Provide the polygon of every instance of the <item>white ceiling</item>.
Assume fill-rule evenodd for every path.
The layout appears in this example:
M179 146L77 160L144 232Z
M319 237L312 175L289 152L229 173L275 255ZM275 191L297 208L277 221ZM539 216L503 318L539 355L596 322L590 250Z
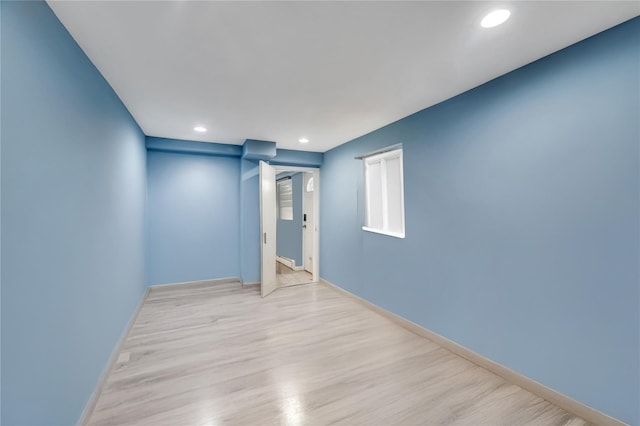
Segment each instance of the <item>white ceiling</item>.
M640 14L640 1L522 1L517 2L489 1L372 2L366 1L203 2L171 1L48 1L51 8L115 90L147 135L222 143L241 144L246 138L275 141L278 147L322 152L453 96ZM511 18L501 26L484 30L478 23L488 11L505 7L511 10ZM198 124L210 129L203 135L192 130ZM311 140L306 146L297 142L302 136Z

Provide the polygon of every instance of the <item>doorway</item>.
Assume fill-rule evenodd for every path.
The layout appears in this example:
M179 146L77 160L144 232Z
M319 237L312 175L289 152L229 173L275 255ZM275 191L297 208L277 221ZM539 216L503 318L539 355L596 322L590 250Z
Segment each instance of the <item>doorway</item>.
M262 292L264 297L277 288L317 282L319 278L318 260L319 246L318 237L319 193L318 188L319 170L314 168L283 166L271 166L261 161L261 184L260 191L261 225L263 234L262 249Z

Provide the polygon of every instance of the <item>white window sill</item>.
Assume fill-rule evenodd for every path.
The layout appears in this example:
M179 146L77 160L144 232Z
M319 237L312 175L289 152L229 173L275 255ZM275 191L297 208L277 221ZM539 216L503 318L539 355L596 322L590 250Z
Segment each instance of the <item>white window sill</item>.
M403 239L405 238L405 233L399 233L387 231L371 228L364 226L363 225L362 230L370 232L380 234Z

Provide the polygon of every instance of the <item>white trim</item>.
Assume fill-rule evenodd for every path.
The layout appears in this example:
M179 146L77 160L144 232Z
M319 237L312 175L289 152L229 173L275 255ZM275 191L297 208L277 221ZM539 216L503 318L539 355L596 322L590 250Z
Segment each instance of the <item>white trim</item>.
M372 228L369 228L365 226L361 228L365 231L380 234L394 237L403 239L404 237L405 239L405 233L397 233L388 231L384 231Z
M314 216L314 236L313 259L312 263L313 267L312 276L312 280L317 283L320 279L319 266L320 253L319 246L320 235L319 231L320 217L320 192L321 188L320 175L320 170L313 170L314 184L313 200L314 206L313 205Z
M158 288L170 286L195 285L210 283L211 284L223 284L227 283L238 282L242 283L241 277L225 277L223 278L208 279L202 280L193 281L170 283L149 285L148 288Z
M326 280L321 278L321 283L338 292L355 300L365 307L381 315L402 327L437 344L455 354L501 377L507 381L520 387L593 424L612 426L628 426L627 424L602 412L542 384L528 377L479 354L449 339L382 308Z
M109 374L118 361L118 355L138 316L144 303L150 292L150 287L147 287L133 314L129 320L123 332L109 358L105 368L101 374L94 390L86 404L77 423L79 425L86 425L94 411L97 402L100 396Z
M400 194L401 198L401 206L402 228L402 238L404 238L406 231L405 208L404 185L404 166L403 162L404 152L402 146L399 157L400 165L400 184L401 190Z
M280 256L276 256L276 261L286 266L295 271L299 271L303 269L303 266L300 265L296 267L295 260Z

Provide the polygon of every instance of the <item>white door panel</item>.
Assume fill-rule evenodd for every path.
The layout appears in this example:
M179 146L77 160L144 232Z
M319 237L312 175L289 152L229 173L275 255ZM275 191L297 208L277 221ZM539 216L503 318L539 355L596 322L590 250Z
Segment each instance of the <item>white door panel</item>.
M306 219L303 223L303 262L304 270L313 273L313 259L314 243L313 243L315 231L314 212L313 204L314 198L314 191L308 191L315 182L313 182L309 186L309 180L313 178L313 173L305 172L304 174L303 187L303 213Z
M275 290L277 286L276 277L276 195L275 168L260 160L260 203L261 225L261 289L262 297L265 297Z

